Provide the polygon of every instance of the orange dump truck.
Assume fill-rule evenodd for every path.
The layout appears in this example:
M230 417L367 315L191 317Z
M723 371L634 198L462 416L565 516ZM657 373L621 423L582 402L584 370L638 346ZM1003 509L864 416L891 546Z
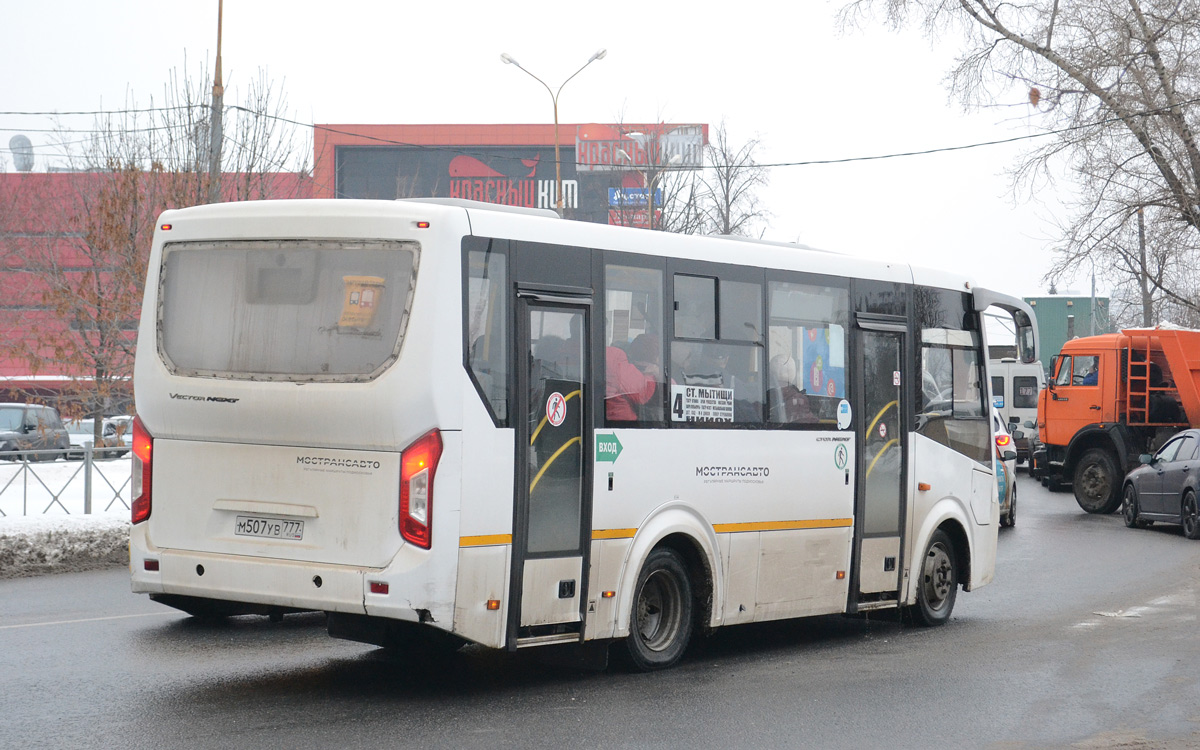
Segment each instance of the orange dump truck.
M1048 386L1039 393L1037 429L1041 445L1034 447L1030 472L1053 488L1071 483L1078 504L1089 513L1111 513L1121 505L1120 487L1125 474L1139 464L1139 454L1152 452L1175 431L1200 424L1200 330L1130 329L1115 333L1069 340L1052 362Z

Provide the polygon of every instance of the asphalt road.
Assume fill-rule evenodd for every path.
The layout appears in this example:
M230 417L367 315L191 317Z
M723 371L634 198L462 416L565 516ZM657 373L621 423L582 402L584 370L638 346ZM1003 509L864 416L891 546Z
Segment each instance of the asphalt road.
M724 629L700 645L677 667L664 673L585 672L539 664L526 653L514 655L471 648L431 663L414 664L372 647L327 638L320 615L293 615L276 624L258 616L203 623L129 593L127 573L116 569L0 582L0 748L104 748L531 747L614 748L652 747L961 748L1184 748L1200 746L1200 640L1196 634L1200 543L1186 541L1176 528L1126 529L1118 515L1099 517L1082 514L1069 494L1051 494L1021 475L1017 528L1002 530L997 580L979 591L960 594L952 623L930 630L904 625L893 615L863 619L836 617Z

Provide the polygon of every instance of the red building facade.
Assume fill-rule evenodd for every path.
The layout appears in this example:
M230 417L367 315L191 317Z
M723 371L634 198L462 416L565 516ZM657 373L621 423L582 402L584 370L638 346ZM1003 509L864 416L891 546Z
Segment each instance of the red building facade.
M74 401L95 382L97 368L121 376L131 363L119 350L106 365L104 354L88 356L87 350L107 347L132 351L137 329L145 264L158 211L187 203L180 185L196 183L195 175L102 172L0 173L0 350L0 401L30 399L57 403L69 393ZM304 175L279 173L254 176L254 194L266 197L311 197L311 179ZM237 175L230 175L229 197L235 197ZM80 410L68 403L63 411L70 417Z

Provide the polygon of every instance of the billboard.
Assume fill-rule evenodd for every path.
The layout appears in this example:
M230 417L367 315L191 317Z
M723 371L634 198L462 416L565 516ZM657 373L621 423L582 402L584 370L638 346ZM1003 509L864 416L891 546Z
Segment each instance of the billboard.
M655 166L702 167L703 163L706 126L698 125L613 126L609 125L590 124L577 126L575 149L576 160L575 169L581 173L637 170Z
M556 176L554 127L550 125L319 125L314 144L314 196L390 200L408 198L456 198L529 208L556 209L559 182ZM568 219L649 227L649 196L644 187L648 172L658 166L702 166L707 125L562 125L560 133L568 139L573 128L576 138L559 144L563 214ZM661 206L668 191L657 189L653 203Z

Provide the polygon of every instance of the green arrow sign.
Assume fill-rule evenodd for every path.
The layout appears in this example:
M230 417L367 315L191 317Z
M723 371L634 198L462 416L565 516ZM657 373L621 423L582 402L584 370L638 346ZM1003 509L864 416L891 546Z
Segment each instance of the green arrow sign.
M615 434L597 434L595 437L595 458L597 462L606 462L615 463L621 452L622 446Z

